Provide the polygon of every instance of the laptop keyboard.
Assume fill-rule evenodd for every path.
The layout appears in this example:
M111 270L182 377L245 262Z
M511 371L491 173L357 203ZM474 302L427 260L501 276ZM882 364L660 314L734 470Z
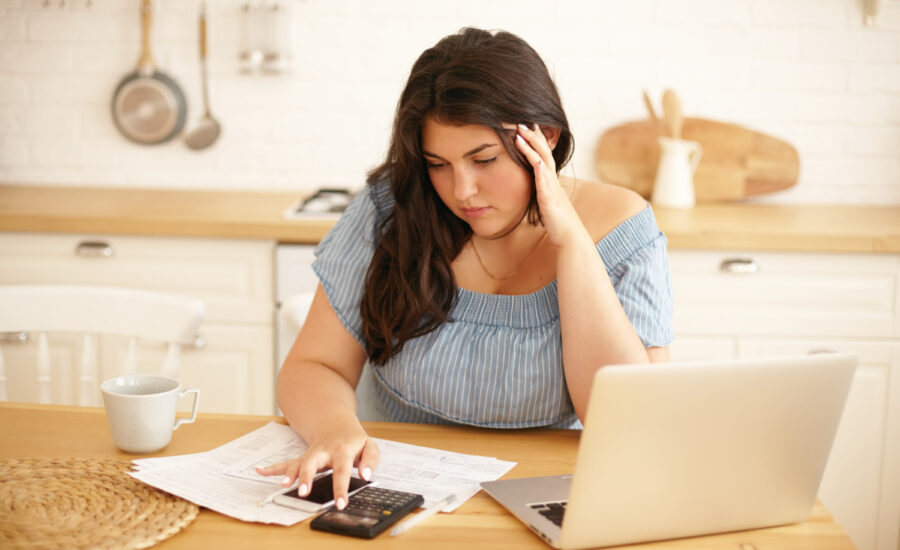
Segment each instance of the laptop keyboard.
M559 501L557 502L551 502L530 504L529 506L547 518L555 524L561 527L567 503L566 501Z

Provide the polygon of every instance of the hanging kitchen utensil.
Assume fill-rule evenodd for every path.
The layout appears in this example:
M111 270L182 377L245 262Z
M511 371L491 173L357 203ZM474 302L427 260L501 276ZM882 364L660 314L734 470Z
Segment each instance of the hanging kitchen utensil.
M136 71L124 77L117 87L112 100L112 113L115 124L121 133L130 140L144 144L156 144L164 142L179 134L183 128L186 119L187 107L184 94L178 85L172 78L156 69L151 50L150 42L152 23L152 0L141 0L141 53Z
M185 135L185 142L188 147L195 150L201 150L213 144L220 135L221 129L220 124L211 116L208 88L207 59L207 31L206 4L205 0L201 3L199 23L200 47L201 81L205 114L200 122Z

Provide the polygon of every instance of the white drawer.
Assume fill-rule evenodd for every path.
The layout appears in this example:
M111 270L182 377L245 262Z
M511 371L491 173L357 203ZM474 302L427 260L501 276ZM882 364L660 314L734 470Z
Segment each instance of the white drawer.
M835 336L850 337L888 337L895 334L900 323L897 319L900 256L889 255L737 253L670 251L675 307L675 326L677 334L729 335ZM728 270L729 265L737 270L756 267L753 273L737 273ZM747 260L753 263L729 262L732 260Z
M677 335L669 347L670 361L691 361L724 360L736 357L737 351L737 338L720 336L710 337Z
M207 304L206 320L211 322L271 324L273 316L273 268L274 242L215 239L181 238L151 238L123 236L53 235L2 233L0 237L0 284L91 284L121 286L157 290L202 298ZM109 248L83 246L91 242L108 244ZM111 256L100 255L107 249Z

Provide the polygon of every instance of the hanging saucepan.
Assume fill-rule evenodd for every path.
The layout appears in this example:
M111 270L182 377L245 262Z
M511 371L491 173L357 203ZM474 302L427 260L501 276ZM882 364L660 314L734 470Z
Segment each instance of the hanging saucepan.
M167 141L180 133L185 123L187 112L185 97L180 87L172 78L156 69L150 47L150 39L152 20L152 0L141 0L141 54L136 71L128 75L121 80L114 94L112 102L112 115L117 128L127 138L142 144L155 144Z

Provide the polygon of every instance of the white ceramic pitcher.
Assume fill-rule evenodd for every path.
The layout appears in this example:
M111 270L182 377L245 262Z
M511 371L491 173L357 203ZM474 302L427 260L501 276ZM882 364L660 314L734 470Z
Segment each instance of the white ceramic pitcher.
M695 203L695 198L693 177L702 155L702 146L697 142L677 139L666 137L660 137L661 154L650 201L657 206L677 208L691 208Z

